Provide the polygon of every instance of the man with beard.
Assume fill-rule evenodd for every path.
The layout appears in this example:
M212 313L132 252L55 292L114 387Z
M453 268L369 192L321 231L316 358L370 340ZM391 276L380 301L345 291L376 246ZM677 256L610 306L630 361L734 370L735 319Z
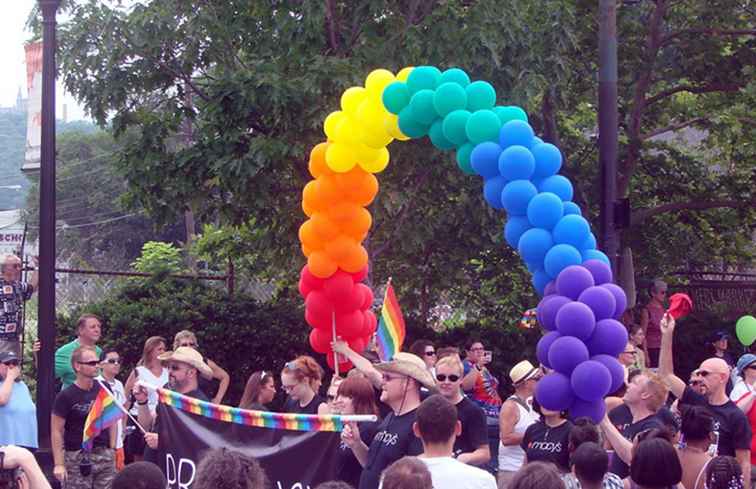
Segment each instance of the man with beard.
M204 401L210 401L205 393L199 389L198 384L199 375L212 375L212 370L203 360L203 356L191 347L180 347L173 351L166 352L157 357L162 361L166 362L169 370L169 381L168 388L178 393ZM152 426L152 430L144 435L147 446L144 459L155 463L160 431L157 415L153 416L148 407L148 394L146 388L140 385L135 385L133 393L138 406L138 422L146 428Z
M701 381L699 394L674 374L672 349L675 321L669 314L665 314L661 321L662 339L659 374L674 395L679 398L680 405L687 404L708 406L714 417L715 442L717 455L731 456L737 459L743 473L744 487L749 489L751 474L750 453L752 432L747 417L727 396L726 388L730 375L730 369L725 360L715 357L704 360L696 371Z

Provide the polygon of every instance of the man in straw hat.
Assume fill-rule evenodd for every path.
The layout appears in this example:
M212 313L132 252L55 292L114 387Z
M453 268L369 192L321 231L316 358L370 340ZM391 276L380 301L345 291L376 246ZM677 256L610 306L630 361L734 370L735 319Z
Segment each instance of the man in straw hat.
M173 351L165 352L157 358L166 363L169 371L169 388L180 394L204 401L209 401L208 397L198 386L198 380L200 375L208 376L212 375L212 370L203 360L202 355L191 347L180 347ZM148 392L142 385L135 385L133 393L138 406L138 422L147 429L151 426L153 431L145 434L145 441L149 449L156 450L158 445L159 435L159 428L157 415L153 416L148 407ZM151 455L146 450L145 461Z
M435 382L422 359L410 353L398 352L390 362L379 363L374 366L383 376L380 400L391 408L392 412L387 415L377 428L375 435L368 445L360 439L359 429L355 423L349 423L341 437L352 447L353 452L364 468L360 480L359 489L378 489L381 472L392 463L406 455L418 455L423 452L422 442L413 434L412 426L416 419L415 412L420 404L420 386L430 389L435 388Z
M525 453L520 445L527 428L538 420L538 414L533 410L532 399L537 382L542 376L541 369L533 366L530 361L524 360L514 366L509 373L515 392L503 403L500 416L500 426L499 469L498 474L499 486L503 488L507 487L516 473L525 462Z

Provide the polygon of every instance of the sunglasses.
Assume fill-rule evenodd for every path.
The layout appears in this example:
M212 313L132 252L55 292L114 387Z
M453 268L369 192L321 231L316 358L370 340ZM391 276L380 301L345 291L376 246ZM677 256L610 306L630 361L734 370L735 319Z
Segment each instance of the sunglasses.
M6 362L1 362L6 366L11 367L15 367L19 365L19 361L17 360L11 360Z
M120 359L107 359L103 362L106 363L120 365L121 362Z
M450 382L457 382L460 378L460 376L453 374L446 376L448 375L442 374L437 374L436 377L439 382L443 382L447 380L447 377Z
M94 366L98 366L100 362L97 360L92 360L90 361L80 361L76 363L79 363L81 365Z
M436 352L434 351L426 351L425 354L425 356L435 356L436 354Z

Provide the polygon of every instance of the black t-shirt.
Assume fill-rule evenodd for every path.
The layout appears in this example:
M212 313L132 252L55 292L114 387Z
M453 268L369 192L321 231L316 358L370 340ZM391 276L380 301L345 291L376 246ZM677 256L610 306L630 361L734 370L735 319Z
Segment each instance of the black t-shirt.
M629 408L624 404L615 408L610 412L609 417L612 422L626 439L632 441L637 434L649 429L658 428L664 428L663 422L654 414L633 423ZM615 453L613 453L610 461L609 472L613 473L623 479L629 476L629 466ZM620 429L617 422L613 419L619 420L624 428ZM629 413L629 423L626 416Z
M160 462L158 458L158 451L150 448L149 446L144 446L144 460L147 461L152 462L159 465ZM210 400L201 388L199 388L182 395L203 401L210 402ZM160 418L157 413L154 424L153 432L160 433Z
M735 456L736 449L750 450L752 433L750 424L744 413L730 400L721 405L710 405L705 397L693 391L690 387L686 387L680 402L682 404L699 405L708 406L714 416L714 431L717 436L717 455Z
M378 489L381 473L393 462L407 455L414 456L421 454L423 449L421 440L415 436L411 428L416 419L416 409L400 416L390 413L379 425L369 447L367 462L361 475L358 489Z
M101 387L98 383L94 383L91 389L87 391L73 384L58 393L54 401L53 414L65 419L64 432L64 450L69 451L76 451L82 449L84 425L92 405ZM109 430L103 430L94 440L94 447L109 447Z
M357 487L363 468L354 455L351 449L342 441L337 449L336 458L336 480L340 480L348 483L353 487ZM374 436L379 423L377 422L362 422L358 425L361 439L365 443L369 445Z
M462 431L455 441L453 450L455 455L472 452L482 446L488 446L488 441L486 419L484 411L478 406L466 397L463 397L462 401L456 404L458 415L458 419L462 426Z
M301 406L298 400L294 400L290 398L286 400L283 410L286 413L293 413L314 415L318 414L318 408L321 403L326 402L324 398L317 394L311 400L306 406Z
M541 461L554 463L560 471L565 472L569 471L569 461L568 438L573 425L569 420L556 427L549 427L542 420L529 426L524 433L521 445L526 454L528 462Z
M632 423L632 414L626 404L623 403L618 406L610 411L608 414L609 419L611 422L617 429L621 433L629 427Z

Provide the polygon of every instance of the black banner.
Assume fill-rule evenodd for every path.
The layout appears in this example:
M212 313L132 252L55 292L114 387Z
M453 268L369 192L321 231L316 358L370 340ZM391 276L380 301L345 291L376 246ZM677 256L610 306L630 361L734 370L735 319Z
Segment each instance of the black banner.
M168 482L168 489L191 489L196 476L196 469L203 454L207 449L223 447L250 455L259 460L267 475L272 489L310 489L322 482L333 479L335 458L341 435L336 432L308 432L254 427L207 418L159 403L158 407L159 425L159 459Z

